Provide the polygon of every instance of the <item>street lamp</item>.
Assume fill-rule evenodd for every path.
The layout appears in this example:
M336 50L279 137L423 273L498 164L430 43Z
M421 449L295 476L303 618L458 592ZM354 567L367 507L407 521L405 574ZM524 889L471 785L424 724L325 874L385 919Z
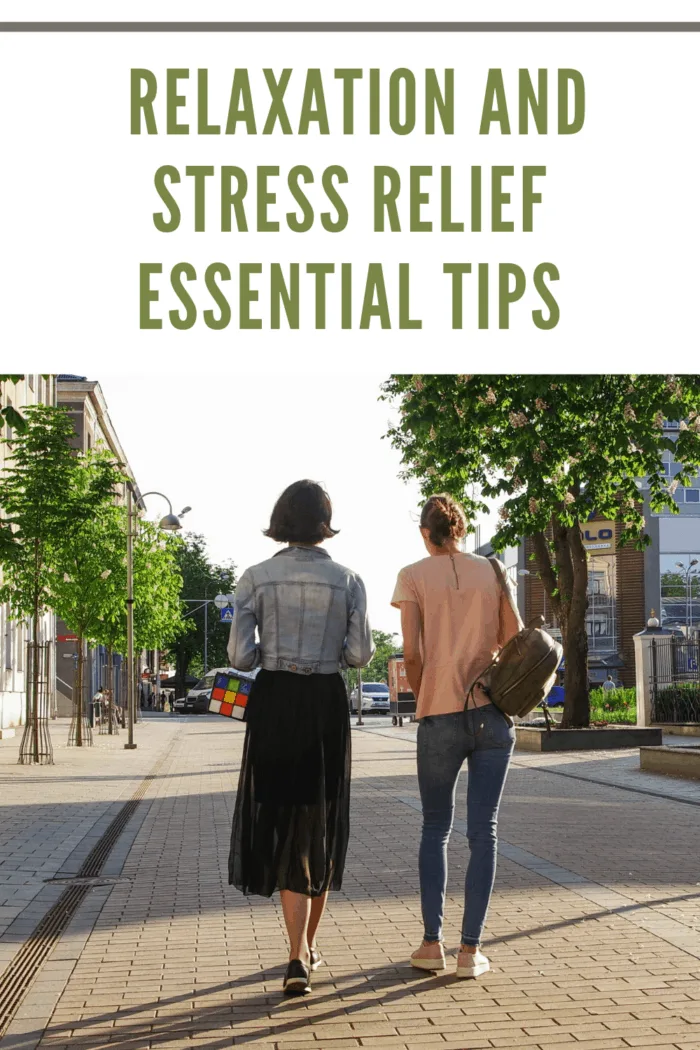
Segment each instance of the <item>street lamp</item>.
M128 524L127 537L127 694L128 742L124 745L125 749L133 749L137 747L133 737L135 716L134 662L133 603L134 605L133 586L133 544L135 524L135 517L133 503L133 490L131 480L127 478L127 520ZM141 495L141 502L149 495L159 495L168 502L169 513L160 520L159 527L166 531L175 532L182 528L180 518L192 508L188 506L184 508L178 516L174 515L171 502L163 493L153 490Z

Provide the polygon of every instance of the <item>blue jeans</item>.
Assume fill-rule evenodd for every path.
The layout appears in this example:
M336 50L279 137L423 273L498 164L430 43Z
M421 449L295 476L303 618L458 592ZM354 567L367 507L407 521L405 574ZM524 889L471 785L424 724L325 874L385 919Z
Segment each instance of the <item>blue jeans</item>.
M493 704L464 712L424 717L419 724L417 738L418 776L423 815L423 825L419 856L421 902L426 941L441 940L447 879L447 848L454 816L456 786L461 768L466 758L468 767L467 802L467 836L470 848L470 857L465 878L465 903L461 944L479 946L495 877L497 848L497 815L515 739L515 731Z

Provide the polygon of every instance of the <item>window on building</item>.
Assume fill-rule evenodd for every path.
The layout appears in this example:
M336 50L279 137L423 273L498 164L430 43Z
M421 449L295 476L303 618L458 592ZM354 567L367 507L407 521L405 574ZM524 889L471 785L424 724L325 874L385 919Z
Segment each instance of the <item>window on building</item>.
M615 652L617 648L616 570L615 556L589 556L588 587L588 607L586 619L586 627L589 640L589 652Z
M12 651L13 636L12 623L10 616L9 606L5 604L4 621L4 635L3 639L4 659L4 666L6 670L11 670L13 666Z
M697 628L700 624L700 551L696 553L666 554L660 556L660 572L661 620L662 626L671 629Z
M24 624L21 621L16 623L16 666L18 672L23 673L25 668L25 654L26 636Z
M700 503L700 489L696 488L685 488L685 503Z

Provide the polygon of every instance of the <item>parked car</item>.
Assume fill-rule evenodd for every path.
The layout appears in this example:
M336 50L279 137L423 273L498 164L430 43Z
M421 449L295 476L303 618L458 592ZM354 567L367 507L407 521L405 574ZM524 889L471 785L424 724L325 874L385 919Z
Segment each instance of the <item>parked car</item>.
M362 712L379 711L388 712L390 708L390 698L388 685L384 683L362 683ZM353 711L357 711L357 687L350 692L350 704Z
M176 713L206 713L209 708L209 702L216 675L220 673L236 674L236 668L216 668L208 671L188 692L185 697L174 700L174 709ZM255 675L257 671L246 673Z

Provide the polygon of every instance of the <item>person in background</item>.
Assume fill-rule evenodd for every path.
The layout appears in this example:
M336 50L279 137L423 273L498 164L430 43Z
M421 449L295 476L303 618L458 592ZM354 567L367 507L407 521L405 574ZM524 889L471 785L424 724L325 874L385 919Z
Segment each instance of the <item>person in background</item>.
M467 762L467 832L470 854L465 883L465 903L456 973L459 978L477 977L489 969L489 961L479 949L496 871L498 810L516 734L511 722L491 702L480 687L471 688L499 649L523 627L514 604L508 601L488 559L460 552L460 541L466 532L466 518L460 506L447 495L431 496L421 511L420 532L429 556L400 570L391 604L400 608L406 673L417 702L417 760L423 824L419 855L419 875L424 932L423 943L410 959L414 967L435 971L446 968L442 934L447 877L447 848L453 821L457 782L463 763ZM500 561L494 566L505 577Z
M304 479L289 486L276 501L265 536L286 546L271 558L246 570L238 583L228 650L230 665L245 672L261 665L248 698L246 733L232 828L228 881L244 893L269 897L279 888L291 951L282 990L289 996L310 992L310 972L322 963L315 939L330 889L341 889L349 833L350 727L346 689L340 673L341 668L366 666L374 653L364 585L358 574L333 561L320 544L334 536L331 502L323 487Z
M100 685L92 698L93 712L93 724L97 725L101 724L103 709L103 705L105 698L105 693L101 685Z
M603 690L607 692L612 691L617 689L617 685L613 679L612 675L608 674L606 681L602 685Z

